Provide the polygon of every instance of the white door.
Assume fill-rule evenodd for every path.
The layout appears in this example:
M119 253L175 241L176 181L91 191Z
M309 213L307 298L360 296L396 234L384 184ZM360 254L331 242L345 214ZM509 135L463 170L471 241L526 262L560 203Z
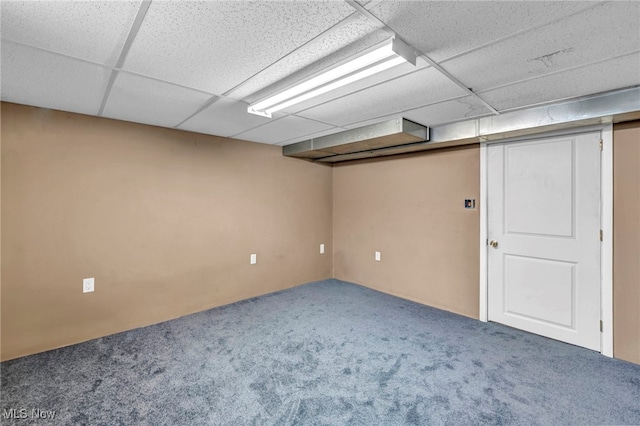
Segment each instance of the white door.
M490 145L488 149L488 281L488 320L598 351L600 346L600 132L584 134L549 138L530 141Z

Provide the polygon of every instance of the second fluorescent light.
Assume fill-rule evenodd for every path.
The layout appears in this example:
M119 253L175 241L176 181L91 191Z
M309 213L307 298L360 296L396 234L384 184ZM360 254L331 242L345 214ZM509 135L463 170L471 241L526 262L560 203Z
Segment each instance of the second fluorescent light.
M380 47L321 73L290 88L252 104L248 108L247 112L271 118L272 113L346 85L406 62L415 65L416 57L413 49L398 39L393 38Z

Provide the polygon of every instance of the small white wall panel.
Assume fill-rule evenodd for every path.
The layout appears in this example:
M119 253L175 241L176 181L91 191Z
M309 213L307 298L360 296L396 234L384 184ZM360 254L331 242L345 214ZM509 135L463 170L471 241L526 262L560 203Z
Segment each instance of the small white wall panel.
M510 284L505 287L504 308L505 314L516 316L570 329L574 327L574 317L576 308L575 297L576 293L575 284L575 263L546 259L533 258L525 256L505 255L504 261L505 275L505 281Z
M573 191L574 187L573 140L568 139L559 141L532 143L523 146L513 145L505 145L505 173L509 178L505 183L504 216L504 230L508 235L512 233L552 237L573 237L575 195ZM554 153L556 161L548 162L549 153ZM552 181L549 176L554 176Z

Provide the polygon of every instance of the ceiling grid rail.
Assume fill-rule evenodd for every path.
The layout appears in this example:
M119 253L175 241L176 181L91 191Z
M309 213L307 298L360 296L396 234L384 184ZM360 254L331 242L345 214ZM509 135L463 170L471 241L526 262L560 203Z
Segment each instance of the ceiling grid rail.
M110 77L97 115L102 116L111 91L116 78L119 72L123 66L130 49L140 28L148 10L151 4L151 0L144 0L140 5L132 26L127 37L115 66L111 71Z

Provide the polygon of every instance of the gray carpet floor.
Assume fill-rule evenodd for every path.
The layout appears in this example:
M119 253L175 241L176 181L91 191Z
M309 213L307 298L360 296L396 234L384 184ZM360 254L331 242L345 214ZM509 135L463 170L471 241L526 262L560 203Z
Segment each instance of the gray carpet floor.
M340 281L328 279L159 324L0 364L3 424L32 424L267 425L441 425L536 425L640 424L640 366L604 357L598 353L491 323L484 323ZM54 419L34 421L32 409L55 412ZM26 419L8 419L12 407L14 417L25 414Z

